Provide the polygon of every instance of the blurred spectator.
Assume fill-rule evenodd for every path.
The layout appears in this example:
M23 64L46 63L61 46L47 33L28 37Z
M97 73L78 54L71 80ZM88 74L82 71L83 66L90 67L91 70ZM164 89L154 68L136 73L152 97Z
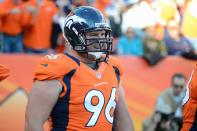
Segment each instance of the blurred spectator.
M107 6L111 3L111 0L95 0L95 6L93 7L95 7L101 11L104 15L105 16L107 16L105 10Z
M170 107L165 105L166 106L161 106L157 108L153 114L149 118L145 119L145 121L143 123L142 131L178 131L178 126L176 122L174 121L173 120L173 113Z
M144 41L144 56L145 60L149 63L147 64L153 65L157 64L159 61L167 55L167 51L165 45L162 41L158 40L151 36L147 36Z
M143 131L179 131L181 127L182 117L182 107L181 105L185 90L184 89L186 80L184 75L180 73L177 73L173 75L171 81L171 86L172 87L168 88L161 93L157 100L155 111L151 117L146 119L145 120L143 124Z
M164 28L161 24L157 23L155 25L149 26L145 28L145 33L150 37L152 37L158 40L163 40Z
M77 7L80 6L85 5L86 4L86 0L70 0L71 3L69 3Z
M66 42L64 37L62 33L60 33L57 38L57 45L56 49L55 49L57 53L64 53L66 50L66 45L65 47Z
M123 2L121 1L123 0L111 0L111 4L106 8L106 13L109 18L110 25L112 29L113 37L118 37L120 36L122 32L121 30L122 18L122 14L124 6Z
M143 54L143 40L137 35L133 29L134 28L129 27L131 28L128 28L126 34L125 34L120 37L116 47L117 51L119 55L127 55L142 56Z
M51 40L52 46L51 44L52 49L56 49L60 47L58 47L59 45L62 49L62 45L61 42L58 41L61 41L57 39L61 39L62 35L62 33L63 27L60 26L64 26L64 22L65 18L70 12L73 9L71 8L76 8L68 1L70 0L56 0L56 4L59 9L58 15L57 16L56 14L54 18L56 22L53 22L52 29Z
M144 1L134 0L124 0L126 1L130 1L129 4L134 6L127 6L127 7L122 16L122 24L121 29L122 27L122 32L126 32L126 31L128 27L139 28L144 28L148 26L155 25L157 21L157 15L155 11L152 7L150 2L148 0Z
M183 16L184 15L187 4L189 1L185 0L179 0L181 1L176 1L177 9L177 10L180 16L180 24L182 22Z
M168 54L171 55L183 55L181 56L191 54L195 55L194 53L194 49L189 41L190 40L187 40L184 36L180 34L180 30L178 25L179 24L174 21L170 21L168 25L166 30L165 31L164 40L166 45L168 49Z
M8 53L18 53L23 51L22 34L23 29L22 26L21 22L22 16L22 4L21 0L5 0L4 2L0 3L0 20L2 25L1 26L1 30L3 33L2 41L3 43L3 52Z
M169 106L174 114L174 118L175 118L178 125L179 125L179 129L181 128L182 112L182 105L181 105L183 97L184 97L185 90L184 88L186 84L186 79L184 75L180 73L177 73L172 76L171 85L171 86L172 87L168 88L161 93L157 100L156 107L156 109L160 107L161 107L161 105Z
M31 16L29 20L26 21L30 21L29 22L24 33L24 42L26 49L27 52L30 53L47 53L51 47L51 43L50 41L52 29L52 25L54 17L57 14L58 10L53 1L47 0L31 0L27 3L26 8L32 13L26 14L30 16Z
M2 24L1 15L0 18L0 52L3 52L3 47L2 49L3 44L2 40L3 36L2 31ZM1 0L0 1L0 7L3 1Z
M161 0L159 4L160 4L161 9L160 14L160 16L164 23L163 24L167 25L169 21L173 19L177 21L180 21L180 15L177 9L177 5L176 5L175 1L167 0Z
M0 33L0 53L3 52L3 41L2 38L3 40L3 35L1 31Z
M192 39L197 39L197 1L193 0L192 0L187 4L183 18L182 27L182 31L185 36Z
M192 45L195 51L195 54L197 54L197 2L196 0L192 0L190 1L189 1L186 7L185 14L183 16L182 26L181 29L185 37L188 38Z
M160 32L159 34L157 31L157 30L156 26L153 26L149 27L145 29L146 33L147 33L145 38L144 41L144 59L149 63L147 64L154 65L156 64L167 55L167 52L166 47L164 43L161 39L163 37Z
M2 27L2 23L0 18L0 52L3 52L3 40ZM1 4L1 3L0 2L0 4Z

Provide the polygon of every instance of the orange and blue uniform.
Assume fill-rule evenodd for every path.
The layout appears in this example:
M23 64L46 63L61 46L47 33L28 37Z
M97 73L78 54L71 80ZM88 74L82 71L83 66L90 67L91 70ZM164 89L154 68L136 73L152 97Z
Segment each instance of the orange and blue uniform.
M183 110L183 125L181 131L197 131L197 64L188 83L187 88L186 94L183 100L183 105L184 103Z
M113 56L109 58L108 62L101 62L99 66L98 70L94 70L85 64L81 62L76 58L67 53L65 54L53 55L47 56L41 59L37 67L35 77L36 80L46 80L57 79L62 83L63 87L58 100L51 113L50 120L52 123L51 131L107 131L112 130L113 119L114 113L115 108L118 101L118 90L120 78L123 73L121 66L118 63Z

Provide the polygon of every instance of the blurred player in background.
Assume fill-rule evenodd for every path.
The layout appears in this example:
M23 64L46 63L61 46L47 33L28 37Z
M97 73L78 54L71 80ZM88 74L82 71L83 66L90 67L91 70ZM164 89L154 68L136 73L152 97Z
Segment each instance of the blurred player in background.
M26 113L25 131L39 131L43 130L43 124L49 119L52 131L121 131L133 131L133 124L127 109L122 89L120 83L120 79L123 74L123 70L117 61L109 55L112 50L112 35L110 27L106 23L105 19L100 11L94 8L86 6L81 6L69 14L65 21L64 31L64 35L67 41L67 51L65 54L49 55L41 59L37 67L35 75L35 80L32 91L30 93Z
M183 123L181 131L196 131L197 129L197 64L194 70L190 79L186 88L187 89L186 94L183 100Z

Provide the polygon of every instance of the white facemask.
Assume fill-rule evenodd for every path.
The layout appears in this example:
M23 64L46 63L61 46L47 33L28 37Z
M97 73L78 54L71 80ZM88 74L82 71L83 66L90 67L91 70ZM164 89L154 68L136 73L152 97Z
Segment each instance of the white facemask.
M88 55L92 55L95 56L96 59L102 58L101 57L103 53L104 52L88 52Z

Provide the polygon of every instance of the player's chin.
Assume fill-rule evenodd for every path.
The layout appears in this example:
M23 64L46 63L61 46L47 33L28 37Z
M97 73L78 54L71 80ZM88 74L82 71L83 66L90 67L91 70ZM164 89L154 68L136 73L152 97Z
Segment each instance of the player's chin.
M96 61L96 59L97 61L96 56L89 54L88 53L88 58L87 56L88 60L92 61Z
M95 55L91 54L86 55L88 54L80 54L81 56L82 57L86 59L86 60L90 62L94 62L99 61L100 62L101 61L105 61L106 57L106 54L102 54L98 59Z
M106 57L106 54L102 54L98 59L96 56L89 54L88 57L89 60L94 61L104 61Z

